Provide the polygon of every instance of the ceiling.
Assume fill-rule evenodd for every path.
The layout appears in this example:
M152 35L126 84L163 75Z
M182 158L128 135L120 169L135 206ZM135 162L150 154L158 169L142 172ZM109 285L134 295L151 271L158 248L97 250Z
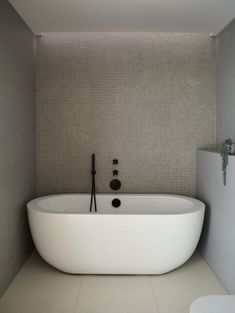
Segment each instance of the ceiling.
M11 3L35 34L54 32L104 31L142 31L165 32L198 32L218 34L235 16L235 0L9 0Z

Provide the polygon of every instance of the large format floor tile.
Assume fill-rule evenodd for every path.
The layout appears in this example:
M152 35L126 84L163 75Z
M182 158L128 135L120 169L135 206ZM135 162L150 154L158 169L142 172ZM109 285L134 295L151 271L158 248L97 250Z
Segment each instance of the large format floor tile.
M199 297L210 294L226 294L227 292L215 276L205 261L196 253L187 263L180 268L167 274L158 276L153 276L152 279L159 307L160 313L189 313L189 308L192 302Z
M16 277L8 289L0 300L0 313L189 313L189 308L193 300L203 295L212 294L225 294L226 291L217 279L207 264L197 253L184 265L180 268L167 274L156 276L93 276L85 275L83 276L66 274L58 271L47 264L34 252Z
M64 274L54 269L43 261L35 252L25 264L1 299L0 304L0 313L73 313L75 308L79 287L80 289L81 279L79 276Z
M149 313L159 313L157 306L153 288L149 277L137 276L92 276L84 278L79 296L76 313Z

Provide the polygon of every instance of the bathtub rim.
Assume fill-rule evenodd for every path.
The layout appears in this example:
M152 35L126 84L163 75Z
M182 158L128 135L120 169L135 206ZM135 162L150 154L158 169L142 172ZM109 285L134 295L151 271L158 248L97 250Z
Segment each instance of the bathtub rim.
M80 212L58 211L54 211L53 209L49 209L41 208L38 204L39 201L45 200L49 198L52 198L60 196L77 196L81 195L90 196L90 193L63 193L61 194L54 194L43 196L33 199L27 203L27 210L41 212L39 213L50 214L60 215L91 216L178 216L190 214L200 211L205 211L205 204L201 201L197 199L191 197L179 195L159 193L160 194L148 193L122 193L118 194L110 193L98 193L97 196L105 196L105 195L113 197L124 196L145 196L152 197L161 196L174 197L187 200L193 203L193 207L189 209L182 212L160 213L148 213L144 214L138 213L134 213L116 214L111 212L109 213L90 212L84 213Z

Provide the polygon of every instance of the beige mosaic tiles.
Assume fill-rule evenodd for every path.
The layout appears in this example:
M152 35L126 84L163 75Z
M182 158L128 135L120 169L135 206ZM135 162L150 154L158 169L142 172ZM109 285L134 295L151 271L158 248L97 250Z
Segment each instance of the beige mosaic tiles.
M97 192L110 192L109 183L112 177L112 158L119 158L119 177L122 183L121 192L170 193L193 195L195 188L195 169L196 149L213 143L215 139L215 79L214 40L206 35L194 34L119 33L82 33L78 34L49 34L38 39L37 62L37 187L39 195L67 192L89 192L91 187L90 170L90 154L97 153Z

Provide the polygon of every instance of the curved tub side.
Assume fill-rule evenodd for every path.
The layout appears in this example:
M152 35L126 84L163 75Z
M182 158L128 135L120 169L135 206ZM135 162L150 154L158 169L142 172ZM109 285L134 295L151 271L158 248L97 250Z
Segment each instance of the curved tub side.
M32 209L28 209L29 221L32 234L36 247L41 256L49 263L60 270L68 273L87 274L161 274L172 270L186 262L193 253L196 247L200 237L204 213L202 209L189 214L171 215L117 215L61 214L45 213Z

